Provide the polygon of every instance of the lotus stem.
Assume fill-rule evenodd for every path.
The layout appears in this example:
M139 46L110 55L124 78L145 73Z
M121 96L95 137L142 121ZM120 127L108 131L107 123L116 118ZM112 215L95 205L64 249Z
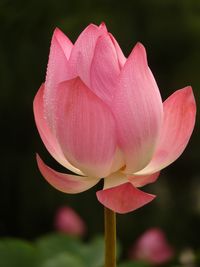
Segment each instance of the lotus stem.
M104 210L105 229L105 267L116 267L116 213L111 210L105 207Z

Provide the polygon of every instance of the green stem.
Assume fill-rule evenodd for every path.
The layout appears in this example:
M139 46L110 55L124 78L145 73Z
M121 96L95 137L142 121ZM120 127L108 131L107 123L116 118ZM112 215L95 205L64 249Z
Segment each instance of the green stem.
M105 267L116 267L116 213L111 210L105 207L104 210L105 231Z

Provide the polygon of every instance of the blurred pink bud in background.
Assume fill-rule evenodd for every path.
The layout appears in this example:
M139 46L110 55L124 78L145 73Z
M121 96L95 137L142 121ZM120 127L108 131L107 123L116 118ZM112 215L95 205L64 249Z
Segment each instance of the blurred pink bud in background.
M151 228L142 234L130 250L129 255L130 258L134 260L140 260L145 261L149 263L157 265L165 263L171 259L172 259L174 253L172 248L167 241L164 233L161 229L157 228Z
M72 208L67 206L63 206L58 209L55 216L55 220L54 224L57 231L65 233L69 235L83 236L86 232L86 227L84 222L78 214Z

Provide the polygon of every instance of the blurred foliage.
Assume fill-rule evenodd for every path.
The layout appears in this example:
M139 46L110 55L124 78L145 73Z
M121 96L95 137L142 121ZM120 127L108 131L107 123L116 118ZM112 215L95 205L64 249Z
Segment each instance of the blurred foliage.
M52 233L41 237L34 241L30 242L14 238L0 238L0 266L5 267L24 267L28 266L33 267L67 267L65 266L74 267L104 267L104 240L102 236L97 236L90 241L84 242L77 238L57 233ZM134 261L134 260L122 262L118 259L118 266L121 267L153 267L149 263L145 262ZM178 260L173 260L175 261L161 266L166 267L179 267L196 266L199 262L197 261L190 265L181 264ZM118 250L118 258L120 255L120 250Z
M68 266L73 267L102 267L104 264L104 242L103 237L99 236L94 239L88 243L84 243L77 239L61 234L55 234L57 233L44 236L32 243L24 241L17 239L4 239L0 240L0 266L9 267L24 267L28 266L33 267L64 267Z
M164 99L177 89L192 84L198 105L200 101L200 78L199 73L200 51L200 0L134 0L130 1L98 0L75 0L71 1L35 0L0 0L0 23L1 27L0 50L0 89L1 142L1 172L0 203L0 235L5 236L25 237L30 239L53 229L52 223L55 211L59 205L66 203L75 208L88 224L88 237L103 231L103 208L96 200L95 193L101 185L79 195L66 195L57 191L49 186L40 175L35 162L35 151L39 152L43 158L48 159L51 167L60 168L50 157L46 151L39 137L34 123L32 109L32 101L40 85L44 80L52 32L57 25L74 41L85 26L92 22L98 24L102 21L106 22L109 31L113 33L127 56L136 42L141 41L147 49L149 64L155 76ZM175 163L163 171L158 182L144 189L158 195L157 199L151 204L133 213L118 217L118 235L123 244L124 256L133 240L149 227L160 226L165 230L172 244L179 250L185 247L200 248L200 242L198 234L200 221L200 173L199 164L200 160L199 151L200 144L199 133L199 116L197 124L189 145L182 157ZM65 253L57 258L60 264L64 264L66 259ZM28 258L32 248L25 244Z
M150 265L146 263L138 262L128 261L130 262L126 262L119 265L119 267L150 267Z

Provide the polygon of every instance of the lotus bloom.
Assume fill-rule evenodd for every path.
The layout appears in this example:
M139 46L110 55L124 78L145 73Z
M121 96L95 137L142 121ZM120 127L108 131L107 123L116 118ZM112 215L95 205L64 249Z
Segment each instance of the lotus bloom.
M130 258L134 259L135 260L142 260L148 262L152 264L162 264L172 259L173 255L173 250L171 246L169 245L167 241L164 233L161 229L157 228L152 228L148 230L137 240L135 245L131 248L130 253Z
M100 179L104 178L104 188L97 192L97 198L105 206L118 213L124 213L132 211L146 204L154 199L154 195L143 192L139 188L156 180L160 171L178 158L186 147L192 132L195 120L195 101L191 87L186 87L175 92L163 103L156 82L148 65L144 46L140 43L136 44L128 58L124 56L116 40L107 30L104 24L98 26L91 24L82 32L74 44L59 29L55 29L52 39L45 83L40 88L34 100L34 112L36 124L41 137L47 149L56 161L74 173L69 175L58 172L47 166L38 156L37 159L39 168L42 174L49 183L60 191L67 193L78 193L86 190L97 184Z
M55 228L60 232L62 232L71 235L79 236L83 236L84 235L86 231L86 227L83 220L81 218L73 209L67 206L63 206L58 209L55 216Z

